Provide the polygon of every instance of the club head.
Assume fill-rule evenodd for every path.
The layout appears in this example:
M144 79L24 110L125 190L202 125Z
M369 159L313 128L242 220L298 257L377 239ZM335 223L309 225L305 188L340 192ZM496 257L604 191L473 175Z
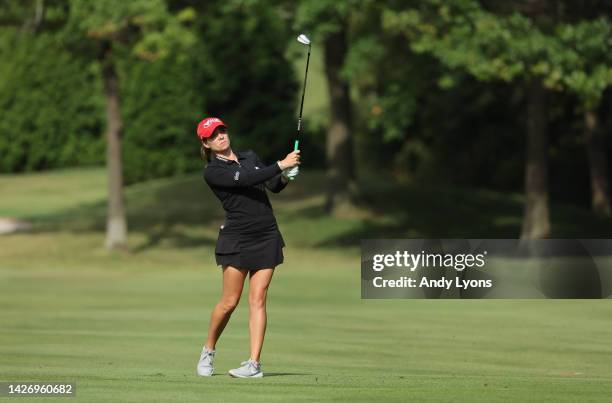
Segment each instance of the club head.
M299 42L305 45L310 45L311 41L310 40L306 35L302 34L300 34L297 38L298 42Z

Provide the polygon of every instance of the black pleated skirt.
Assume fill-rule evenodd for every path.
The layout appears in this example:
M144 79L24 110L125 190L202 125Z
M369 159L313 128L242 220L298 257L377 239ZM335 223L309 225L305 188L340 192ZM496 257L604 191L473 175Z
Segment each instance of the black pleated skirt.
M268 215L237 220L226 220L225 224L220 228L215 250L216 261L217 265L224 267L229 265L234 267L252 270L267 268L273 268L284 262L283 249L285 244L274 216Z

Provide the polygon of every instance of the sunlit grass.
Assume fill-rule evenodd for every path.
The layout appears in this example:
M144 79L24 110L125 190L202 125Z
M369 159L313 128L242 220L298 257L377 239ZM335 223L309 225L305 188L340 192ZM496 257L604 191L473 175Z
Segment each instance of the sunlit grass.
M232 380L223 373L248 357L247 304L244 298L217 347L217 376L209 379L195 377L195 366L206 332L210 310L220 295L220 271L214 264L214 244L223 213L198 173L137 184L126 188L130 252L110 253L103 248L106 182L102 168L0 177L0 216L8 215L33 221L33 231L0 237L0 379L15 381L77 381L77 400L86 402L105 401L368 401L606 401L612 392L612 330L609 301L553 301L361 300L359 238L368 237L448 234L473 237L495 234L513 238L521 218L520 195L409 186L394 188L369 184L362 191L361 208L369 214L335 219L325 214L322 173L307 173L281 194L271 196L286 243L284 264L277 269L269 293L269 325L262 361L267 376L258 382ZM570 231L608 231L610 224L572 206L555 206L556 224Z

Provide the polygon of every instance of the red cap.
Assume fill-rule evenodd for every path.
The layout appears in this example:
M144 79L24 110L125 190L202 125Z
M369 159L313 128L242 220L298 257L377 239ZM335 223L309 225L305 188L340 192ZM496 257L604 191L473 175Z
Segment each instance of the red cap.
M227 126L223 121L218 118L212 117L208 117L210 118L206 118L200 122L197 127L197 134L200 139L204 139L210 137L213 133L216 128L220 126Z

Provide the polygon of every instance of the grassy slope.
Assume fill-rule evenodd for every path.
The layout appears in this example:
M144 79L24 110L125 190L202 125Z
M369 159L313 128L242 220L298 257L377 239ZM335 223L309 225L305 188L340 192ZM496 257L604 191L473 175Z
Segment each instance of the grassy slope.
M224 375L202 380L194 375L194 367L207 326L209 311L219 295L220 274L213 264L212 248L222 214L197 175L140 184L128 189L131 255L108 254L102 249L104 213L104 171L92 170L0 177L0 214L33 219L36 224L33 233L0 237L0 380L55 380L78 381L78 401L217 401L374 400L515 401L606 401L612 390L609 301L432 301L420 300L362 301L359 297L359 252L355 243L363 234L418 235L452 234L457 236L514 235L521 210L518 198L488 193L406 188L389 203L388 190L372 188L365 196L373 208L369 219L331 219L321 215L321 195L313 191L320 180L312 174L273 200L287 244L285 264L280 267L270 289L268 334L262 361L269 376L257 382L234 380ZM247 302L243 300L218 345L217 368L220 374L248 357ZM607 231L611 226L569 206L555 206L557 231Z

